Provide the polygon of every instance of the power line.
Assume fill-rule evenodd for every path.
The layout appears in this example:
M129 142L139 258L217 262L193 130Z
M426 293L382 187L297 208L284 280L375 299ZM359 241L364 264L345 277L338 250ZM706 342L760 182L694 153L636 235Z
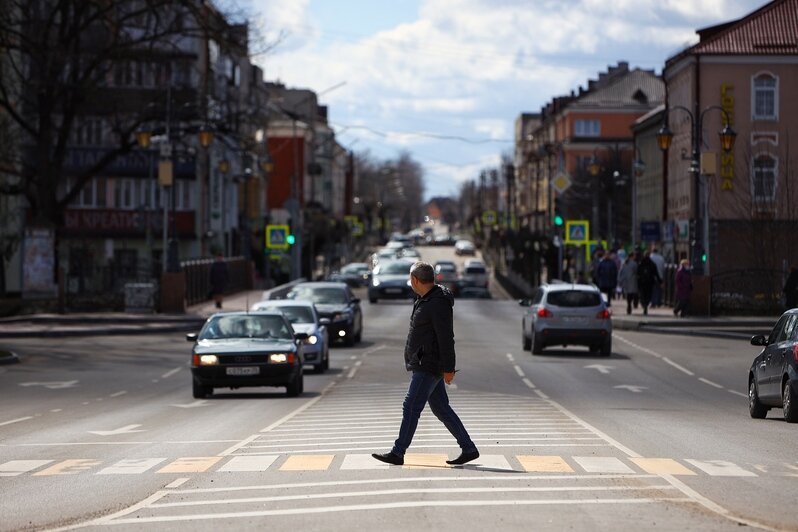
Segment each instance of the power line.
M388 132L381 131L364 125L351 125L336 123L334 125L348 129L359 129L368 131L378 136L385 138L392 136L412 136L417 137L432 138L440 140L451 140L463 142L471 144L479 144L500 143L504 144L516 142L512 139L500 139L488 138L476 139L455 135L448 135L424 132L398 132L394 131Z

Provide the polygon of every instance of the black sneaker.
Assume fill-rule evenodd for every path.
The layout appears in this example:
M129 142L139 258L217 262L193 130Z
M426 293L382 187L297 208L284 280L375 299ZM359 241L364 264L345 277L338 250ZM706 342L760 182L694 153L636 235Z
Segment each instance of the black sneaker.
M447 460L446 463L452 465L462 465L474 460L480 456L479 451L475 450L474 451L464 452L458 457L452 460Z
M387 463L393 465L403 465L404 461L403 457L390 452L382 454L374 453L373 452L372 457L382 462Z

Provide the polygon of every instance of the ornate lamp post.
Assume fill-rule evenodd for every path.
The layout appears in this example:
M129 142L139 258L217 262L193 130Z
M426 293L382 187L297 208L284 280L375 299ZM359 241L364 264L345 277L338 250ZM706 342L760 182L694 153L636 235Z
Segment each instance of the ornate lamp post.
M691 125L691 142L692 152L690 158L690 173L694 174L694 215L697 227L702 226L701 235L696 234L691 244L693 271L698 275L709 274L709 266L707 253L708 243L709 221L708 201L705 194L701 199L700 164L701 134L703 130L703 120L707 112L714 109L721 111L725 121L725 125L719 133L721 148L727 152L733 149L737 133L729 126L730 118L726 110L719 106L710 106L701 111L697 119L689 109L683 106L675 106L666 110L665 121L656 136L659 147L665 152L669 150L674 135L667 123L667 117L671 111L678 110L685 112L689 116Z

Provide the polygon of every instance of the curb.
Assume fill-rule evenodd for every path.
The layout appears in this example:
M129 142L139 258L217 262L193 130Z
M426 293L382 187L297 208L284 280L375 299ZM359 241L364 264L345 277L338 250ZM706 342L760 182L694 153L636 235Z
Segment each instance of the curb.
M197 322L171 326L157 326L153 327L139 326L131 328L127 327L111 327L99 329L91 329L31 330L25 331L21 330L0 332L0 338L20 338L41 337L51 338L68 337L81 337L123 335L132 335L189 332L197 332L203 326L205 319Z

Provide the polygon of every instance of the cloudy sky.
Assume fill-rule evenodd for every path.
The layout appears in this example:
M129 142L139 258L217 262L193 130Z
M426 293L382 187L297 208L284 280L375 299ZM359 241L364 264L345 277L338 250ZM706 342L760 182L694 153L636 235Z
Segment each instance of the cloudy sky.
M577 89L610 65L625 59L631 66L661 71L665 60L696 40L695 29L736 19L764 5L762 0L247 0L267 36L285 35L276 48L257 58L268 80L277 80L291 87L308 88L320 93L320 102L329 106L329 119L344 147L369 152L380 160L394 159L404 149L425 167L426 196L456 195L462 182L475 179L481 169L497 165L502 153L511 153L514 121L521 112L537 112L551 98Z

